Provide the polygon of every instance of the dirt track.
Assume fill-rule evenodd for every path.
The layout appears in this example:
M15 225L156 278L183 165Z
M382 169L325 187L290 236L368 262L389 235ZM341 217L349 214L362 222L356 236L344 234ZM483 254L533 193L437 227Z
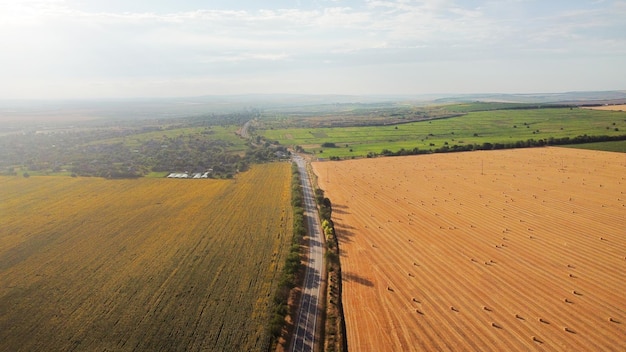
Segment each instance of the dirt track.
M314 163L320 186L333 202L333 214L342 252L343 292L348 344L350 351L382 350L626 350L626 318L626 154L557 148L462 153Z

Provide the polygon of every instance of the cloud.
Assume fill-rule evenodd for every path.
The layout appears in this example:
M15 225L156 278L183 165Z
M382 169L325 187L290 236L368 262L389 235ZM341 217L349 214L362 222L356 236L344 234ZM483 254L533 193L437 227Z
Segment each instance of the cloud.
M412 67L416 70L438 68L456 72L476 68L489 69L485 62L515 63L537 68L548 60L596 57L624 59L626 43L622 33L626 33L626 6L623 1L587 2L495 1L491 0L365 1L317 1L305 6L277 7L265 6L211 9L186 7L171 11L150 11L147 4L144 11L102 11L81 7L70 1L56 0L0 1L0 44L4 51L0 58L0 74L15 84L26 81L31 85L74 80L78 82L109 82L120 87L154 86L151 82L177 82L175 86L202 86L196 82L214 82L220 80L262 82L264 77L282 77L293 85L286 89L299 89L295 82L309 79L319 83L313 75L329 74L354 80L357 88L359 73L341 75L342 70L367 74L376 68L378 80L386 76L403 79L397 70ZM1 83L0 94L11 94L7 83ZM126 79L145 84L120 84ZM302 78L290 80L290 74ZM75 83L73 90L85 83Z

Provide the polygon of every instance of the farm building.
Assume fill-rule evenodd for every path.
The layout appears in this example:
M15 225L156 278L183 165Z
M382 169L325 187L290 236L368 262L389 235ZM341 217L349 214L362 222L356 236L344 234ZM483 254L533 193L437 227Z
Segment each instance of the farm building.
M166 176L167 178L188 179L207 179L212 172L214 170L210 169L209 170L203 173L200 172L192 173L191 174L187 172L181 173L175 173L177 172L170 173Z

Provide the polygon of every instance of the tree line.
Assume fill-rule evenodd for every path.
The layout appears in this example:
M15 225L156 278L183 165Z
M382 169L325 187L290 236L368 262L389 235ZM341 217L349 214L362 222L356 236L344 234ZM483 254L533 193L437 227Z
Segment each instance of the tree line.
M328 277L327 283L326 304L326 320L324 328L324 350L329 351L347 351L346 329L341 296L342 287L341 270L339 251L339 245L332 216L332 204L329 198L325 197L323 190L317 188L315 191L315 198L318 206L322 228L324 233L326 250L325 249L326 269Z
M480 150L493 150L538 147L589 143L613 141L621 141L626 140L626 135L612 136L589 136L585 134L573 138L567 137L558 138L552 137L545 139L529 139L524 141L520 141L504 143L495 143L485 142L481 144L452 145L454 146L445 145L439 148L426 150L417 148L409 149L402 148L397 151L392 151L388 149L384 149L379 153L369 152L366 157L370 158L378 156L401 156L425 154L469 151Z
M286 324L285 318L290 312L288 303L291 292L302 280L301 270L303 266L301 262L301 243L307 232L306 224L304 218L304 196L301 184L300 173L297 164L293 162L291 170L292 174L291 185L291 202L293 214L293 231L292 240L279 281L278 287L274 295L274 299L272 311L272 316L269 327L269 333L273 341L272 344L274 350Z

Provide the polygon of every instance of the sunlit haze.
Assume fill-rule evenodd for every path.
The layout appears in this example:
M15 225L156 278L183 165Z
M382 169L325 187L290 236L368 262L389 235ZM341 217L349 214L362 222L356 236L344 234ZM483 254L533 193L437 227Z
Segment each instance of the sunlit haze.
M24 99L170 97L224 94L277 93L322 94L402 94L502 92L517 93L623 89L626 76L626 1L538 0L495 0L357 1L352 0L282 1L182 1L0 0L0 99Z

